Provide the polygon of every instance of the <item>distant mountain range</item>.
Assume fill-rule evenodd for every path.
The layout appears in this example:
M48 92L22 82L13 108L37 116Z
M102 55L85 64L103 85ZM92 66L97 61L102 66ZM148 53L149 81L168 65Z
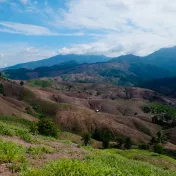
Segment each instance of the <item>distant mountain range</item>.
M176 45L175 47L167 48L163 48L147 56L143 57L141 57L133 55L126 55L115 58L112 59L111 62L115 62L113 61L120 62L136 63L141 64L139 63L147 64L162 68L171 72L175 74L176 74Z
M115 58L109 58L104 56L78 55L59 55L51 58L38 61L20 64L10 67L3 71L3 74L9 78L19 80L23 80L36 79L44 77L56 77L64 81L80 82L107 83L125 86L131 86L142 85L141 82L143 83L150 80L176 76L176 47L161 49L147 56L143 57L132 55L126 55Z
M85 63L90 63L105 62L112 58L110 58L102 55L97 56L93 55L76 55L72 54L70 55L59 55L49 58L41 60L30 62L18 64L10 67L4 68L7 69L17 69L21 68L34 69L40 67L51 66L59 64L65 62L73 60L80 64Z

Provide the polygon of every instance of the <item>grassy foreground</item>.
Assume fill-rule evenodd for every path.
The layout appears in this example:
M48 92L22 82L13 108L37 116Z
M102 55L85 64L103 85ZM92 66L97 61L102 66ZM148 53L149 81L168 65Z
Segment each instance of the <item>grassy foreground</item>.
M62 140L53 138L36 135L37 136L32 135L29 130L30 122L25 120L21 120L15 117L0 117L0 166L5 163L10 172L20 176L176 176L176 160L172 159L172 158L157 154L148 151L138 150L120 150L116 149L102 150L80 147L73 151L71 142L66 143ZM71 157L76 151L79 155L83 150L86 154L81 157ZM62 156L64 149L69 153L66 158ZM49 160L45 159L46 156L50 156ZM60 149L57 145L61 145ZM18 138L20 142L16 141ZM72 140L70 135L70 141ZM54 156L59 156L58 158Z
M155 167L154 165L147 163L128 159L118 154L115 154L110 151L102 151L96 153L82 161L78 160L68 160L70 159L52 162L48 164L42 168L36 169L29 169L22 173L21 175L28 176L36 176L40 175L45 176L51 176L49 175L58 176L58 175L65 176L73 176L71 175L80 176L108 176L106 175L113 176L143 176L172 176L176 175L176 171L173 171L165 170L159 167Z

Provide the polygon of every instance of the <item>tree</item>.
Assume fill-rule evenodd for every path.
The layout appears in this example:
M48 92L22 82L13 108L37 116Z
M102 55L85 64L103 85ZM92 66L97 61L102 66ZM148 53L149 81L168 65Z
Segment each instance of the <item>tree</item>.
M166 143L167 139L166 135L163 134L162 131L159 131L157 134L157 143L162 143L160 144Z
M144 108L143 106L143 112L146 113L150 113L151 112L151 108L149 106L145 106Z
M104 129L106 130L102 131L101 136L100 135L103 145L104 148L106 148L104 149L109 148L109 144L110 140L114 139L113 138L112 134L109 130L108 132L108 129Z
M151 141L150 139L150 145L154 145L157 141L155 137L152 137Z
M21 81L20 84L22 87L24 85L24 81Z
M0 94L3 94L4 96L4 88L3 84L0 84Z
M82 139L84 143L85 147L86 146L89 144L91 137L90 133L84 133L82 137Z
M122 148L123 143L124 145L125 139L123 137L119 137L118 139L117 137L118 147L118 148Z
M164 151L163 146L160 144L155 144L153 148L153 151L156 153L162 154Z
M138 148L144 150L148 150L149 149L149 145L144 143L145 144L142 144L138 145Z
M38 125L38 131L41 135L50 136L57 138L58 136L58 131L56 126L53 122L52 120L45 118L43 119L42 119L38 122L37 127Z
M102 141L103 147L105 149L109 148L109 142L110 142L108 138L104 138Z
M125 139L125 143L124 146L126 149L130 149L132 145L132 142L130 137L128 137Z

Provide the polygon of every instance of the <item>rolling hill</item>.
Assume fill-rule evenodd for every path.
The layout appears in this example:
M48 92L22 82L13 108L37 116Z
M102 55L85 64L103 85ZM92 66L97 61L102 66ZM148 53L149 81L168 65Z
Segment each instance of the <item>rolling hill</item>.
M23 86L19 81L9 80L0 76L0 152L0 174L6 176L15 176L20 175L24 176L51 175L57 175L61 173L68 175L68 173L73 172L77 175L96 175L101 172L101 175L121 173L122 176L125 173L132 175L140 174L145 175L151 174L156 175L175 175L176 164L174 159L163 155L154 153L149 150L139 150L137 146L148 146L152 138L157 136L158 132L162 129L161 125L153 123L152 119L155 114L144 112L144 107L151 105L151 102L159 104L163 107L170 107L170 105L175 105L176 101L151 90L133 87L119 87L112 85L93 83L60 82L56 78L48 79L41 79L26 81ZM36 132L36 125L46 118L52 120L56 126L59 136L54 138ZM163 150L170 156L175 157L174 153L176 150L175 128L168 128L161 131L170 135L167 142L163 146ZM102 137L106 139L106 134L110 135L110 146L117 148L118 142L122 139L126 140L128 139L132 140L132 147L136 149L124 150L125 144L119 149L114 149L102 150L104 144ZM91 134L90 146L84 147L82 135L85 133Z

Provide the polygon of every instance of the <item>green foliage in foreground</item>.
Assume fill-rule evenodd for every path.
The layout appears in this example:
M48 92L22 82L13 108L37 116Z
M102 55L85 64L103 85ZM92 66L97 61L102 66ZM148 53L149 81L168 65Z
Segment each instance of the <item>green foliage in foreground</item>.
M0 116L0 135L11 136L17 136L26 141L27 142L33 142L34 140L30 132L29 127L31 123L32 122L22 119L21 119L14 117Z
M84 161L74 160L61 160L52 162L48 164L42 168L38 169L29 169L22 173L20 174L23 176L36 176L40 175L45 176L51 176L49 175L56 176L109 176L142 176L150 176L148 175L155 176L174 176L176 173L176 171L170 171L159 168L147 163L131 160L124 157L118 154L113 154L110 152L106 151L103 151L99 152L93 156L87 157Z
M0 163L4 162L6 163L21 162L25 160L25 151L23 147L18 145L11 142L7 142L7 141L0 140Z
M45 118L43 119L42 119L37 123L38 131L41 135L50 136L57 138L58 136L58 130L56 126L52 120L50 119Z

